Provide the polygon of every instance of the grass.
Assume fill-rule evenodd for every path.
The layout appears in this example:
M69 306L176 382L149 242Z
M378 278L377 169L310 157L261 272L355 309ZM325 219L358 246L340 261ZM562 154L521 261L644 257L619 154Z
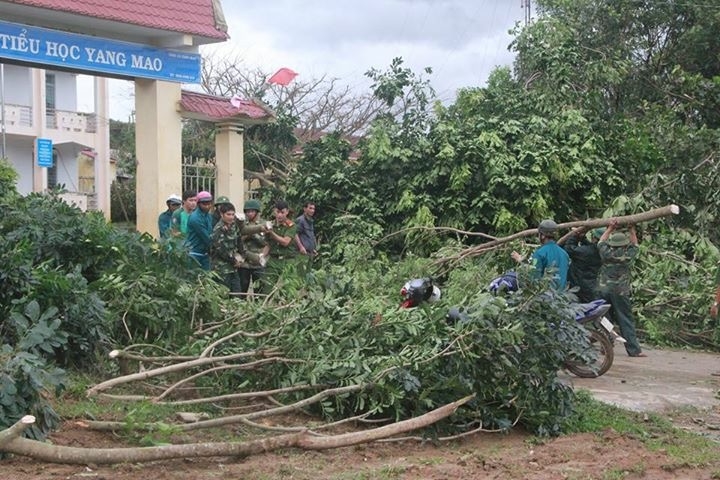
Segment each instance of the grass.
M682 467L698 467L712 465L717 462L718 443L711 440L677 428L665 417L655 414L633 412L594 400L589 392L581 390L577 394L575 414L566 422L565 434L601 432L611 429L621 434L640 440L651 450L665 452L672 460L674 464L666 466L670 470Z
M125 401L95 397L87 398L86 393L89 388L101 380L81 373L71 372L66 390L53 401L54 410L65 420L74 419L123 422L123 428L117 434L130 443L147 446L169 443L175 435L181 434L180 430L170 424L179 412L188 410L188 406L175 406L159 404L148 401ZM227 441L229 433L227 429L217 428L203 430L202 436L205 441ZM211 411L212 407L205 405L192 406L192 411L201 412ZM233 429L232 436L233 440L241 440L243 427ZM152 428L146 428L147 424L152 424Z

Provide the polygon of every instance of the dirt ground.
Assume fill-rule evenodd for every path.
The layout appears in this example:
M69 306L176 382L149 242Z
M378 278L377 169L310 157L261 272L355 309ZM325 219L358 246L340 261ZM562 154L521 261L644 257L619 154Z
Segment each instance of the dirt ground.
M383 479L523 479L536 480L575 479L720 479L720 402L716 396L720 385L720 377L711 376L710 372L720 370L720 355L654 350L647 350L648 358L629 358L619 349L613 368L601 378L588 380L566 377L575 387L590 390L597 399L638 411L664 412L677 426L705 435L718 441L718 461L713 465L697 468L676 464L664 451L651 451L638 439L620 435L612 431L566 436L542 442L520 431L504 434L481 434L438 446L428 443L378 443L320 452L286 451L263 454L244 459L228 458L191 459L128 465L100 466L73 466L44 463L18 457L0 461L0 478L9 480L64 479L148 480L273 479L334 479L338 480ZM50 439L55 444L73 446L118 447L118 438L82 429L70 421Z

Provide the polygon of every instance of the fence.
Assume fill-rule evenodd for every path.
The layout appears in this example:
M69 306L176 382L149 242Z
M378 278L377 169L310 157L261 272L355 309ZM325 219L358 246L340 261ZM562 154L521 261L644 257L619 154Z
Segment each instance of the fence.
M217 169L214 158L210 159L204 159L188 157L184 157L182 165L182 185L183 191L208 191L214 194L217 190Z

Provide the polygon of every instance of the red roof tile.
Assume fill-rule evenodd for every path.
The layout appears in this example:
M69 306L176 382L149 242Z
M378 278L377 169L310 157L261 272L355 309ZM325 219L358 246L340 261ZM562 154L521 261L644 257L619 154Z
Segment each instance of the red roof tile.
M240 120L243 118L263 122L271 121L275 115L265 107L251 100L239 100L239 107L236 107L231 104L230 98L216 96L183 90L181 93L181 107L185 112L195 114L194 116L210 121L235 120Z
M169 31L206 37L214 39L224 40L228 38L227 28L219 1L209 0L5 0L11 3L70 13ZM219 12L215 12L214 5L218 6Z

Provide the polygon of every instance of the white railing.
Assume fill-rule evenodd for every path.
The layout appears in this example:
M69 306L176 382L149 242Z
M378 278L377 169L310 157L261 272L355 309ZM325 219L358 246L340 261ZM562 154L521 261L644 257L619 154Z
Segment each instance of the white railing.
M4 104L4 117L0 111L0 117L4 122L6 126L23 126L28 127L32 126L32 107L12 104Z
M85 113L61 110L48 109L46 117L46 127L50 129L54 129L71 132L80 132L95 133L97 121L95 113Z
M58 195L60 198L70 205L76 206L83 211L92 211L97 210L97 195L94 193L72 192L66 192Z

